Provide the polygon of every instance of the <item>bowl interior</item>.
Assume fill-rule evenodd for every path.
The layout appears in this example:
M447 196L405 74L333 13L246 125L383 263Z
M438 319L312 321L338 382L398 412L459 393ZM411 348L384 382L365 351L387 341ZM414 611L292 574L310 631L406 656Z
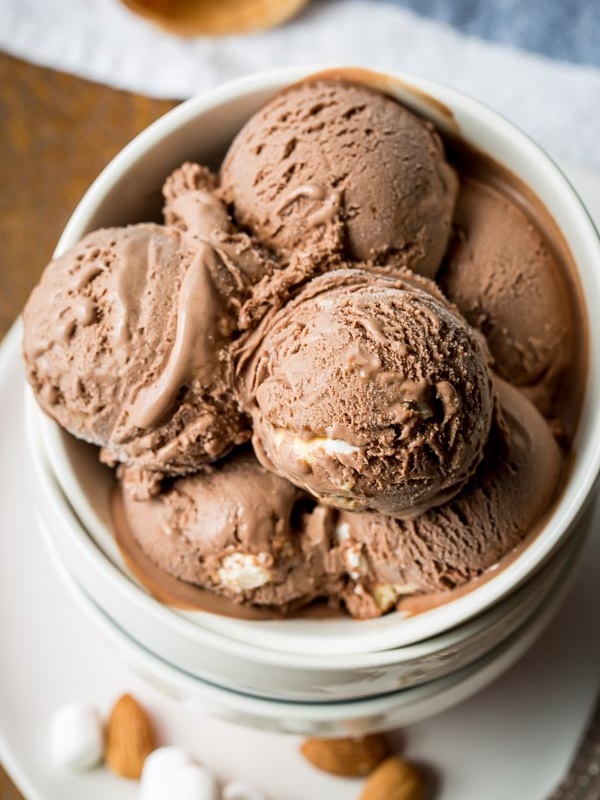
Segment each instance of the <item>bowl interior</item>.
M236 640L287 652L368 652L402 646L431 637L462 623L494 604L539 568L571 529L593 487L600 464L600 397L599 366L600 316L588 314L586 309L600 307L600 247L593 225L571 187L553 163L526 136L485 106L442 86L405 76L380 76L362 72L360 77L378 84L447 130L458 132L469 143L490 154L529 185L556 220L576 262L584 296L582 306L589 320L590 364L587 391L577 434L570 480L544 530L511 565L468 594L410 619L394 614L361 623L349 619L321 620L302 619L250 622L203 613L190 615L198 625ZM171 170L185 160L196 160L216 167L230 142L247 118L281 87L307 75L305 70L279 70L249 77L182 104L138 136L113 160L92 186L70 219L56 250L62 252L96 227L160 218L160 185ZM76 511L99 544L111 558L117 558L108 510L108 490L112 477L98 462L95 450L74 440L45 417L41 422L45 443L55 475Z

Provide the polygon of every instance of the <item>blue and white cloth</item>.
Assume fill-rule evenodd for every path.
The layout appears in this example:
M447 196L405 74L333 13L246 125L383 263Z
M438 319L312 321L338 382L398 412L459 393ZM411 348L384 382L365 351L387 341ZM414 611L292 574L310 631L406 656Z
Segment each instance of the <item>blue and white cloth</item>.
M600 0L365 0L314 0L302 14L287 25L265 33L235 37L184 39L165 33L134 15L116 0L0 0L0 47L16 56L113 86L159 97L184 98L235 77L275 66L347 64L364 65L375 69L408 71L445 82L480 99L516 122L557 158L600 170Z

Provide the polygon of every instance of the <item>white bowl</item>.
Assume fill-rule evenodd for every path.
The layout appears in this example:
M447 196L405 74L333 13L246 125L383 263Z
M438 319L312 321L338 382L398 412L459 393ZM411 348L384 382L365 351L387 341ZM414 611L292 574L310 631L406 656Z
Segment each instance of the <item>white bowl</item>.
M133 669L159 689L182 702L214 715L248 727L293 734L327 736L361 735L411 724L442 712L481 690L514 664L540 636L557 612L567 592L576 561L572 558L559 578L551 598L519 629L502 644L474 663L450 675L411 689L404 689L375 697L347 702L315 703L301 703L270 700L226 689L193 676L154 654L121 629L86 593L69 572L56 548L54 539L51 535L48 544L57 570L78 605Z
M464 140L495 158L529 185L558 223L577 265L584 295L583 309L589 323L590 343L589 380L575 443L572 468L566 488L543 531L511 565L468 594L407 620L396 614L361 623L348 619L330 621L300 619L250 622L203 613L187 615L198 627L253 647L298 654L312 653L320 657L374 652L410 645L461 625L505 598L539 569L573 529L595 483L600 465L600 316L589 311L600 307L600 246L594 227L575 193L555 164L518 129L482 104L439 84L403 75L383 76L370 73L369 81L379 85L444 128L458 128ZM245 78L183 103L139 135L107 167L86 194L67 225L56 251L62 252L95 227L153 218L160 207L160 186L171 169L187 158L216 165L232 138L249 116L280 88L309 74L306 70L274 70ZM71 438L38 411L54 473L81 519L85 521L101 550L113 558L106 495L89 490L101 479L102 469L88 452L85 467Z
M38 416L30 413L34 402L31 396L27 402L28 438L39 487L38 504L45 541L90 597L122 630L150 651L189 673L224 687L268 698L310 702L338 701L375 695L417 685L447 675L475 661L505 640L546 602L588 530L587 524L581 524L581 535L574 537L526 584L488 611L453 630L412 646L379 652L346 656L299 655L257 648L204 629L169 608L156 603L145 590L128 577L125 566L102 555L93 539L78 519L54 478L45 457L42 438L37 435Z

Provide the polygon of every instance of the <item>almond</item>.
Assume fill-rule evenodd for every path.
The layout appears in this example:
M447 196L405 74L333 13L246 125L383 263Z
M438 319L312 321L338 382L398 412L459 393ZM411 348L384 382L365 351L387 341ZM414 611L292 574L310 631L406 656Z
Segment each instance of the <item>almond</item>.
M423 800L424 794L424 784L423 777L413 765L396 757L390 757L381 763L371 774L367 780L359 800Z
M321 770L332 774L344 777L363 777L367 775L390 754L387 739L379 734L355 738L321 739L313 738L307 739L301 746L301 753L312 765Z
M120 777L132 779L139 779L146 758L156 747L153 728L147 713L131 695L125 694L115 703L109 718L106 731L106 741L105 762L109 769Z

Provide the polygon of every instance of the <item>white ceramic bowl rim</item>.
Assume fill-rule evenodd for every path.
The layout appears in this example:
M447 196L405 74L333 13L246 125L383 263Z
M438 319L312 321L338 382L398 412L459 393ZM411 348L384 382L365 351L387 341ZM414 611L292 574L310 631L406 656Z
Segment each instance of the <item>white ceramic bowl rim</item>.
M468 620L465 624L430 639L400 648L374 652L337 655L286 653L252 646L189 623L170 608L154 601L141 586L131 580L125 569L107 558L98 558L98 546L79 521L45 462L44 454L38 450L40 439L35 428L39 425L39 416L31 412L37 407L32 393L28 392L26 403L28 436L34 457L34 466L48 509L61 528L61 536L67 537L92 569L102 577L108 591L121 597L123 602L131 603L145 615L152 617L157 624L165 624L185 638L191 638L200 646L212 648L245 661L303 671L307 669L326 672L343 669L363 669L397 664L425 657L457 646L482 630L500 621L516 607L528 605L539 592L546 593L548 585L554 582L572 556L565 557L562 551L553 558L546 568L513 593L478 617ZM576 540L567 546L568 555L580 548Z
M568 588L568 581L558 590L553 598L504 643L477 661L450 675L413 688L369 698L327 703L313 703L270 700L223 688L189 674L147 650L116 625L85 593L60 562L55 562L65 584L78 604L102 631L105 636L133 662L142 666L148 673L190 698L197 697L218 710L225 708L229 714L239 715L238 721L261 727L261 720L286 720L277 726L289 732L297 732L290 728L294 722L313 725L316 731L319 724L352 724L361 719L373 720L378 729L390 728L390 722L386 718L394 707L404 709L403 725L440 712L480 690L519 659L545 629L556 613Z
M407 88L429 95L450 108L464 137L485 151L487 145L494 156L522 177L537 193L559 225L571 249L584 291L590 338L590 363L587 390L575 445L575 458L569 482L544 530L515 562L488 582L465 596L413 619L403 620L392 614L368 624L360 623L353 629L343 625L334 637L320 625L299 621L249 623L203 614L197 623L238 640L273 649L299 653L338 653L367 652L401 646L436 635L464 622L496 602L523 581L545 561L571 527L590 494L600 468L600 315L591 312L600 306L600 244L592 222L573 189L557 167L531 140L505 119L475 100L437 83L403 74L393 74L385 79L400 81L399 87L388 86L400 99L426 112L427 106ZM59 242L56 253L64 252L85 234L90 220L104 197L150 149L181 127L214 108L238 101L255 92L275 91L285 85L303 78L315 70L283 69L252 75L185 102L149 127L120 152L93 184L73 214Z

